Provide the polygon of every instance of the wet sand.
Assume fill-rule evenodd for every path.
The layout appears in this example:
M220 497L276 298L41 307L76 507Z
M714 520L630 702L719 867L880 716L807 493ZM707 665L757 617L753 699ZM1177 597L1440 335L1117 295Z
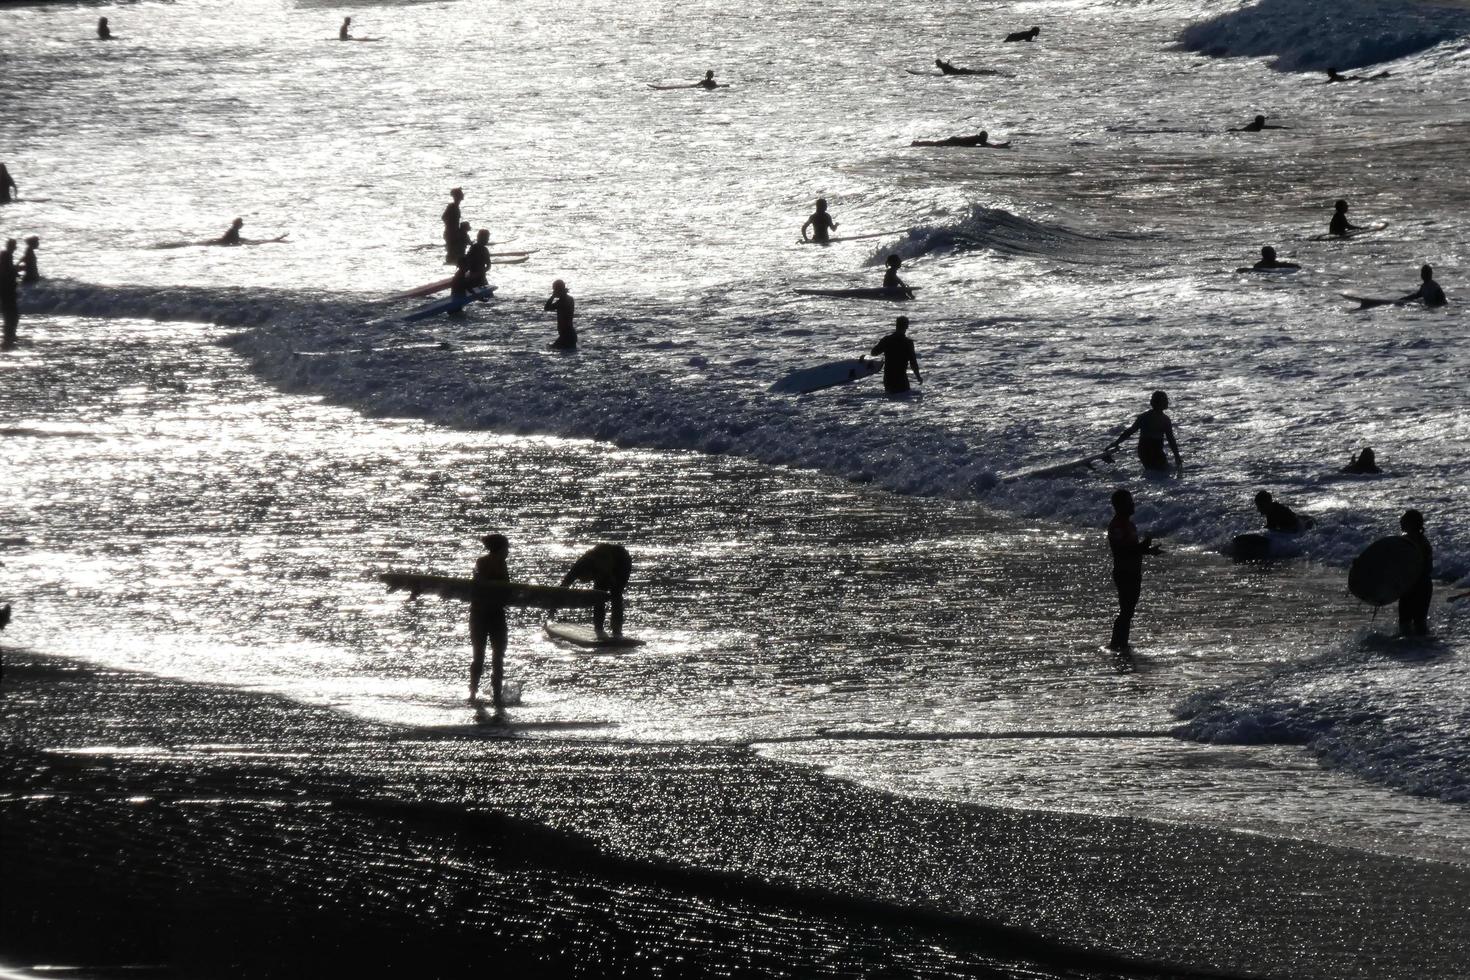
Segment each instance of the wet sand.
M1470 945L1470 869L1269 838L1125 819L1037 813L892 797L729 747L556 741L393 729L267 695L194 685L7 649L4 678L4 938L0 954L6 964L67 963L104 967L148 963L180 975L297 975L332 970L445 972L493 964L538 975L773 975L1038 976L1199 975L1325 977L1458 977Z

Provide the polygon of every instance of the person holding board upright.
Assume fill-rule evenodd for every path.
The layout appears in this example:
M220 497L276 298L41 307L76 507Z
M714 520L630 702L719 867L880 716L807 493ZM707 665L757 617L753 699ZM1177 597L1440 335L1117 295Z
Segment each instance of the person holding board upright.
M824 198L819 198L815 203L814 213L806 219L801 228L802 240L821 244L828 244L831 232L836 230L838 225L828 212L828 201ZM808 238L808 228L812 230Z
M908 370L912 368L915 380L923 384L913 342L906 336L909 325L908 317L900 316L896 318L894 331L881 339L871 350L872 355L884 356L884 390L891 394L903 393L911 390L908 380Z
M469 678L469 701L477 700L484 664L486 643L488 639L492 650L491 683L493 702L497 708L503 706L502 693L504 658L508 640L508 628L505 606L476 594L470 604L470 628L473 656ZM473 577L476 583L509 583L508 562L509 541L502 534L488 534L481 539L487 552L476 561Z
M1108 452L1115 450L1133 433L1138 432L1138 456L1144 468L1154 472L1166 472L1171 468L1163 450L1166 442L1174 457L1174 471L1176 476L1182 475L1183 466L1171 421L1165 412L1169 405L1169 399L1164 391L1158 390L1152 393L1150 400L1151 409L1137 417L1133 423L1110 444Z
M1139 540L1132 518L1135 512L1135 505L1131 493L1125 489L1118 489L1110 496L1114 515L1107 529L1109 547L1113 561L1112 577L1118 593L1119 613L1114 622L1108 649L1121 653L1130 650L1131 623L1141 594L1142 564L1144 555L1160 555L1163 551L1154 545L1152 537Z
M604 543L592 547L577 560L561 581L561 587L566 588L580 581L590 581L593 588L608 593L612 608L612 636L618 638L622 636L624 620L624 594L631 576L632 562L629 552L623 545ZM606 603L599 603L593 609L593 625L598 637L605 637L607 608Z

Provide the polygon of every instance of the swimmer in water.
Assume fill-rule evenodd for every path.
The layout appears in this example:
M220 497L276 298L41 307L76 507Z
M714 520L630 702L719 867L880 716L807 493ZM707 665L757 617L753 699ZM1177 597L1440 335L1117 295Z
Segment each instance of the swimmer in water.
M801 228L802 239L820 244L827 244L830 237L828 232L837 230L838 223L833 220L828 211L828 204L825 198L816 200L814 213L805 221ZM811 228L812 234L808 238L807 229Z
M710 90L720 87L729 87L720 84L715 81L715 74L713 70L707 70L705 78L699 82L693 83L691 87L701 87L705 89Z
M937 140L913 140L910 145L914 147L968 147L1001 149L1009 148L1011 144L1009 140L1002 143L989 143L988 131L982 131L977 134L970 136L952 136Z
M1275 249L1270 246L1263 246L1261 250L1261 259L1254 264L1252 268L1259 271L1276 270L1295 270L1301 268L1299 264L1278 261Z
M104 16L99 18L96 30L98 39L105 40L109 40L113 39L108 22L108 18Z

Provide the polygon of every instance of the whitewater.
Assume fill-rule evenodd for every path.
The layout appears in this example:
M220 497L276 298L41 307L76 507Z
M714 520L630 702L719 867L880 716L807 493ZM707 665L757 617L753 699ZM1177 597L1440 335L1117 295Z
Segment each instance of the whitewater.
M196 681L266 690L412 729L462 730L459 612L446 603L408 612L369 580L378 567L467 568L482 527L505 527L532 573L547 579L598 536L625 540L639 561L638 625L655 655L601 675L575 670L522 622L511 640L539 738L723 746L910 798L1220 827L1462 865L1470 863L1470 631L1464 608L1441 600L1470 574L1470 343L1465 332L1470 13L1463 6L1302 0L887 5L864 0L828 4L356 2L348 12L370 45L333 42L340 12L318 2L200 0L110 7L115 43L91 41L93 7L12 4L0 13L8 92L0 120L21 199L0 209L3 237L41 236L44 282L23 291L22 349L5 356L5 441L20 475L6 487L5 599L33 607L7 634L35 648ZM1412 506L1425 513L1438 581L1430 644L1392 641L1392 608L1373 616L1343 592L1346 564ZM392 294L441 277L438 216L451 186L465 188L464 217L531 259L490 269L499 295L461 318L404 324ZM1138 496L1140 531L1161 536L1170 556L1150 569L1130 666L1099 652L1114 605L1101 535L1114 487ZM789 371L862 353L906 314L926 381L910 399L887 399L875 381L798 397L766 390ZM1037 480L1007 477L1101 450L1157 390L1167 390L1185 464L1182 480L1145 479L1126 448L1096 473ZM1251 499L1262 488L1316 521L1296 560L1266 569L1230 563L1231 538L1260 524ZM891 253L920 298L904 305L816 300L791 288L875 285ZM1340 294L1404 295L1431 262L1451 304L1355 310ZM559 354L543 302L555 277L577 297L581 350ZM823 249L798 243L798 227L821 195L846 234L893 233ZM247 235L288 239L259 248L154 248L218 235L239 214ZM913 148L909 141L984 130L1013 149ZM1304 268L1291 276L1242 273L1266 244ZM1372 234L1322 241L1337 197ZM1361 447L1373 446L1386 473L1365 479L1338 472ZM727 90L653 91L713 69ZM926 76L936 56L998 75ZM1289 129L1232 133L1259 112ZM998 41L1031 23L1044 28L1034 45ZM1324 85L1326 67L1383 79ZM112 610L107 630L77 622L97 606ZM67 490L104 473L96 502Z

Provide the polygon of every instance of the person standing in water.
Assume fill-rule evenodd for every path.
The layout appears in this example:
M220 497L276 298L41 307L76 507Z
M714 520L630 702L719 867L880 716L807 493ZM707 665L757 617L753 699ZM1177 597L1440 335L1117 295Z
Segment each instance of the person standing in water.
M111 40L112 36L108 22L108 18L104 16L99 18L96 30L98 39L105 40Z
M828 201L824 198L819 198L815 203L814 213L805 221L801 228L802 241L810 241L819 244L827 244L830 237L829 233L836 230L838 225L828 212ZM808 228L812 230L808 238Z
M460 206L464 196L462 189L456 186L450 190L451 201L444 210L441 217L443 228L443 239L446 249L445 264L458 265L463 257L464 249L458 245L458 236L461 219Z
M465 252L462 263L466 268L466 285L472 289L488 286L488 270L491 264L489 249L489 230L482 229L478 232L476 242Z
M557 312L557 338L550 346L555 349L571 350L577 347L577 334L573 322L575 302L568 292L564 280L558 279L552 283L552 295L545 303L544 310ZM620 605L614 622L621 623Z
M608 593L612 608L611 628L613 637L621 637L624 620L624 594L631 576L632 561L626 547L616 544L599 544L585 552L574 564L561 581L561 587L566 588L579 581L590 581L594 589ZM598 637L605 636L607 606L601 602L593 610L593 624Z
M8 239L0 253L0 323L3 323L3 336L0 340L7 349L16 344L19 319L18 294L14 261L14 252L17 244L14 239Z
M38 267L38 261L36 255L40 240L38 236L31 235L25 239L26 249L22 256L20 265L21 271L21 283L28 284L38 282L41 278Z
M1150 402L1151 408L1138 416L1135 420L1108 448L1108 452L1115 450L1134 432L1138 433L1138 456L1145 469L1157 472L1166 472L1171 468L1163 451L1166 441L1174 456L1174 468L1176 475L1182 474L1183 466L1171 421L1165 412L1169 404L1168 396L1163 390L1157 390L1151 395Z
M1403 304L1416 301L1422 301L1425 307L1434 308L1445 306L1448 300L1442 288L1433 280L1433 268L1426 263L1420 269L1421 283L1416 291L1396 300L1396 304Z
M1328 234L1337 237L1347 237L1350 231L1359 230L1362 227L1350 223L1347 217L1347 212L1350 204L1344 199L1338 199L1334 205L1334 212L1329 222Z
M1433 559L1432 548L1425 533L1425 521L1421 512L1411 508L1403 514L1400 520L1400 526L1406 538L1413 543L1420 553L1419 574L1413 586L1400 598L1398 607L1400 634L1406 636L1426 636L1428 632L1427 619L1432 597L1433 585L1432 579Z
M903 393L911 390L908 380L908 372L911 367L915 380L922 384L922 380L913 342L906 336L910 321L905 315L896 318L894 331L881 339L871 350L871 355L884 357L884 388L889 393Z
M1118 489L1110 496L1114 515L1107 529L1109 547L1113 561L1112 577L1118 593L1119 613L1114 622L1108 648L1116 652L1125 652L1129 649L1132 620L1141 595L1142 565L1144 555L1162 555L1162 550L1154 545L1152 537L1139 540L1132 518L1135 512L1135 505L1131 493L1125 489Z
M4 163L0 163L0 204L10 203L14 197L18 199L18 188L11 175Z
M346 41L351 40L350 27L352 19L350 16L346 16L339 30L339 40Z
M484 666L486 642L490 644L492 654L491 667L491 688L493 701L497 708L502 706L504 658L508 640L508 628L505 606L477 591L470 602L470 629L473 655L469 678L469 701L477 700ZM488 534L481 539L486 551L475 563L473 578L476 583L509 583L508 562L509 541L503 534Z

